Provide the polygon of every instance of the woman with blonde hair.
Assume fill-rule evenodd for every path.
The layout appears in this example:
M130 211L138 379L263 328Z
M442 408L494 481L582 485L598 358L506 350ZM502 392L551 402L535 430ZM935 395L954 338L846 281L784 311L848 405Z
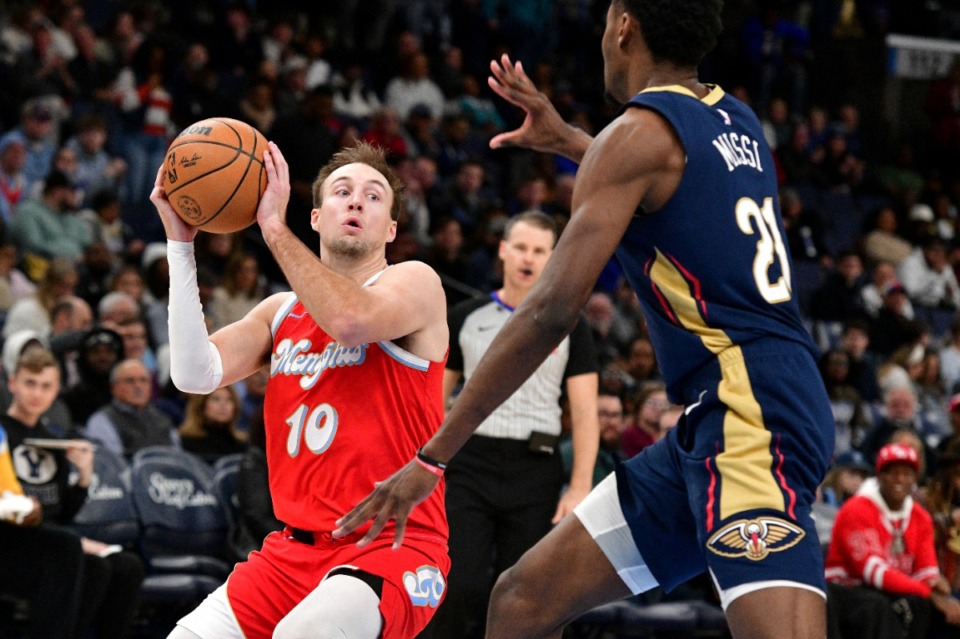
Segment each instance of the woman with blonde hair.
M179 429L183 448L211 463L224 456L243 452L246 446L246 435L237 426L240 414L240 400L237 391L229 386L224 386L207 395L191 395L187 403L184 420Z
M230 324L241 319L265 297L260 275L259 265L255 257L247 253L237 253L232 256L227 263L221 285L215 288L211 305L213 315L222 326Z

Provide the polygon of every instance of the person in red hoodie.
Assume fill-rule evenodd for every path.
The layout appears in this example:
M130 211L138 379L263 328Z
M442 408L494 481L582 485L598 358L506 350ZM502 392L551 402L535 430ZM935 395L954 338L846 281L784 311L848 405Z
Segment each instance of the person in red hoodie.
M939 571L935 550L932 517L911 496L921 466L917 450L901 444L888 444L880 449L876 463L876 479L867 480L856 495L848 500L838 511L825 563L825 574L828 585L828 635L831 639L855 637L866 639L926 638L932 622L940 624L941 618L950 624L960 625L960 601L950 595L949 585Z

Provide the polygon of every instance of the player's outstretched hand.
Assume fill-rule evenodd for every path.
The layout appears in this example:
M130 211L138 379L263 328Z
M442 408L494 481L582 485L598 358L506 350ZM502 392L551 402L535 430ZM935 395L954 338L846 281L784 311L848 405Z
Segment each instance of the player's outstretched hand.
M569 136L570 127L561 117L545 94L539 91L524 71L521 62L511 62L509 56L504 54L499 61L493 60L490 64L492 76L488 78L488 83L493 91L509 102L521 108L526 112L526 117L520 127L512 131L501 133L491 139L490 147L494 149L509 146L517 146L550 153L559 153Z
M171 204L163 187L163 177L164 165L160 166L156 177L155 184L149 199L154 205L160 216L167 238L176 241L192 242L198 232L197 228L186 223L176 212Z
M290 186L289 167L278 146L273 142L269 142L264 154L264 165L267 175L268 183L260 201L257 212L257 221L265 231L268 225L278 223L285 226L286 211L290 195Z
M396 519L396 529L393 550L399 549L403 540L407 519L413 508L431 494L439 482L439 478L422 468L413 460L401 468L386 480L377 484L373 492L356 505L353 509L336 522L338 528L333 531L333 538L343 538L372 519L373 523L370 529L357 545L362 548L375 539L391 519Z

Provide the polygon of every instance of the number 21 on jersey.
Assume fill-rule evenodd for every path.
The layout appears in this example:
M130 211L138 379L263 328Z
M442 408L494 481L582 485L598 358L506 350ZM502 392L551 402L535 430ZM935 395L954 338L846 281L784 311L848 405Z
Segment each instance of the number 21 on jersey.
M305 443L308 449L315 454L321 454L329 447L336 434L338 423L338 415L336 409L327 403L323 403L310 410L308 406L301 404L296 409L284 422L291 428L287 440L287 452L292 457L296 457L299 453L301 442Z
M777 225L772 198L768 197L764 199L762 207L752 198L742 198L737 202L735 212L737 224L744 234L751 235L758 231L757 251L753 264L753 276L761 296L768 302L772 304L782 303L790 299L792 290L790 266L784 243ZM775 258L779 261L781 274L774 283L770 280L769 270Z

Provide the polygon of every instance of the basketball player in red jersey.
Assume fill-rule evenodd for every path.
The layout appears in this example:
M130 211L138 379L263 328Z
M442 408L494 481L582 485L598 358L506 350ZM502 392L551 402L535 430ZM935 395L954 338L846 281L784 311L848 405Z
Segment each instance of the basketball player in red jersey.
M313 186L312 228L320 234L320 260L291 233L284 218L290 190L288 167L278 148L271 142L263 157L269 183L256 214L263 236L294 291L269 296L242 319L208 336L198 295L193 245L196 229L184 223L173 210L158 180L151 196L166 229L170 267L171 378L182 391L201 394L241 380L268 363L271 368L264 409L271 496L277 516L287 527L266 537L262 548L236 567L226 582L174 628L169 639L240 639L304 637L363 639L412 638L426 625L442 598L449 564L442 490L437 492L405 523L405 544L394 547L395 527L359 548L363 531L349 539L333 540L334 521L374 487L374 482L402 467L442 420L442 378L448 345L444 294L436 272L418 261L387 266L384 246L395 238L402 186L379 150L367 145L341 151L321 170ZM444 468L424 457L423 465L439 476Z

